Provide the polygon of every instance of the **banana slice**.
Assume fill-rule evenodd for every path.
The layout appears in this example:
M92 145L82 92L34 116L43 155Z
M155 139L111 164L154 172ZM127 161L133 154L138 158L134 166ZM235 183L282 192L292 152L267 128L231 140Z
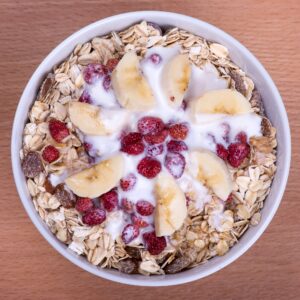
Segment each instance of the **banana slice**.
M175 230L179 229L182 225L187 215L187 211L185 195L181 190L172 176L166 173L161 173L158 177L155 187L156 202L157 202L155 210L155 218L154 216L156 235L159 236L164 236L171 235Z
M180 54L176 56L169 61L164 68L163 73L163 80L162 84L169 104L173 107L180 107L182 103L185 93L187 90L189 85L191 74L191 64L187 55Z
M122 155L117 155L107 160L103 161L98 164L91 167L69 177L65 181L66 185L77 195L81 197L85 197L94 198L99 196L102 194L107 192L117 185L123 174L124 164Z
M150 87L148 83L141 73L139 69L139 59L137 55L133 52L128 52L122 58L113 72L112 77L112 84L116 97L120 104L122 106L130 110L141 111L145 111L149 110L154 107L155 103L155 99L153 95Z
M190 165L188 168L192 176L196 178L201 182L208 187L221 199L225 201L228 197L232 190L233 186L230 174L228 169L224 161L211 151L201 149L196 151L191 152L189 157Z
M192 107L192 112L195 114L201 113L216 114L227 114L232 115L249 113L252 112L251 106L248 100L240 93L234 90L228 89L223 89L217 90L207 92L202 96L193 101L191 105Z
M101 109L97 106L86 103L76 102L71 102L69 105L69 116L73 124L77 127L84 133L88 135L98 135L102 136L104 135L108 135L119 130L124 124L127 118L127 113L123 110L115 110Z

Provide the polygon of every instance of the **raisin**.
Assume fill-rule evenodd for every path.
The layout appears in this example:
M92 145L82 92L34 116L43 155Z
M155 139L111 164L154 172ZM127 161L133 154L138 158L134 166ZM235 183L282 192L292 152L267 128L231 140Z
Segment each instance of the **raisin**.
M122 260L118 262L118 268L122 273L131 274L138 273L138 261L134 259L130 258L129 258Z
M40 174L43 170L44 169L42 161L40 156L39 153L31 151L31 152L28 153L23 160L22 164L22 168L25 176L29 178L33 178Z
M71 208L75 206L76 199L74 194L72 192L65 189L65 185L62 183L58 185L57 185L55 189L54 194L58 200L64 208Z

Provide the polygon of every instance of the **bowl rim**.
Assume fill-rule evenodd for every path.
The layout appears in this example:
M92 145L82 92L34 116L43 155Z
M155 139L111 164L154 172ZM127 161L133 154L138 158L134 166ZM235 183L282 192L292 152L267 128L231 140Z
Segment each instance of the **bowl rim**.
M208 276L225 267L234 261L247 251L258 239L262 234L273 218L277 210L280 203L287 183L290 165L291 153L291 141L289 124L287 114L279 92L269 74L255 56L243 45L230 35L218 28L206 22L186 15L170 12L148 10L150 11L138 11L123 13L101 19L82 28L69 36L55 47L38 66L30 78L23 92L18 104L13 123L11 143L11 154L13 174L18 193L25 209L31 220L40 233L52 247L67 259L82 269L97 276L119 283L140 286L168 286L186 283ZM20 132L18 132L20 125L18 121L23 113L23 107L28 99L25 98L27 90L37 81L41 79L39 73L43 66L45 65L61 51L61 49L77 39L93 28L100 27L106 23L114 22L120 18L137 19L143 20L150 16L152 18L164 16L166 21L176 19L183 22L190 22L209 30L216 32L234 45L250 59L264 76L267 83L274 94L278 105L281 116L281 121L283 125L284 138L283 142L286 148L287 155L283 158L284 162L284 166L281 170L283 179L280 183L276 197L272 198L273 204L269 213L262 222L260 228L253 234L252 238L247 240L237 253L228 258L221 261L214 265L204 274L200 273L192 274L178 278L173 275L164 275L158 276L159 280L153 281L146 277L122 277L119 272L112 273L105 271L105 269L96 268L91 264L86 264L77 257L68 253L67 248L62 246L58 239L53 235L40 217L29 203L29 199L24 192L25 183L24 176L22 172L20 159L13 159L17 156L19 158L19 149L16 142L20 137Z

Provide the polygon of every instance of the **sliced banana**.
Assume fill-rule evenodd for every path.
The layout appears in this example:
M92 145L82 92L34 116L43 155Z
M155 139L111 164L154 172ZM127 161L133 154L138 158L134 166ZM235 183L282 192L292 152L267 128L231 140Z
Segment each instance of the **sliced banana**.
M104 135L108 135L119 130L122 125L123 127L125 120L126 122L127 114L124 110L115 110L101 109L97 106L86 103L76 102L71 102L69 105L69 116L73 124L81 130L84 134L91 135L98 135L102 136Z
M206 186L212 190L219 198L225 201L228 197L232 190L233 186L230 174L228 169L224 161L211 151L201 149L196 151L191 152L189 158L189 164L188 169L192 176L196 178Z
M148 83L141 73L139 67L139 59L137 55L133 52L128 52L122 58L113 72L112 77L112 85L117 99L122 107L124 107L130 110L141 111L145 111L149 110L154 107L155 103L155 99L153 95L150 87Z
M66 185L78 196L83 197L95 198L106 192L110 190L117 185L123 174L124 164L122 155L117 155L107 160L103 161L92 167L84 170L76 174L72 175L65 180Z
M228 89L222 89L220 90L216 90L207 92L202 96L194 100L191 105L192 112L195 114L203 113L210 114L226 114L230 115L243 114L252 112L251 106L248 100L240 93L234 90Z
M191 76L191 64L187 55L180 54L171 59L166 65L163 70L163 74L162 83L163 87L168 103L173 107L180 107L182 103L185 94L188 88Z
M172 176L167 173L160 173L157 179L155 186L156 205L154 221L155 221L155 230L157 236L166 236L171 235L174 231L179 229L182 225L187 215L186 199L184 194L177 184L175 180Z

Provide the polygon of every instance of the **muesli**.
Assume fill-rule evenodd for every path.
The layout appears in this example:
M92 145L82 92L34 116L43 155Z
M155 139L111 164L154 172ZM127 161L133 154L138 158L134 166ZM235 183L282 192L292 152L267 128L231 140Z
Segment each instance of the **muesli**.
M121 32L115 32L76 46L71 55L47 75L29 113L29 119L24 129L23 144L20 156L29 191L36 210L59 240L79 255L85 256L89 262L103 268L114 268L126 273L155 274L176 273L206 262L212 257L225 255L250 226L260 223L260 211L269 192L276 168L276 131L264 113L262 100L252 80L236 65L231 61L228 49L221 45L177 28L161 29L158 25L144 21Z

